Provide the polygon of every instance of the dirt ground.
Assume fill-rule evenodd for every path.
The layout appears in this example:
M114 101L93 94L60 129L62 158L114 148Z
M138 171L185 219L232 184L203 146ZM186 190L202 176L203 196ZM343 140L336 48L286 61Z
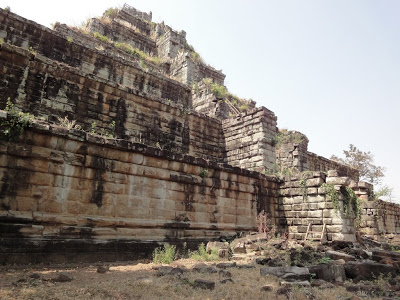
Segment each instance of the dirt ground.
M273 299L277 300L284 299L322 299L326 300L353 299L354 295L341 286L334 286L329 288L313 287L294 287L287 289L281 286L277 278L260 275L260 266L255 264L253 268L239 268L235 267L227 269L231 274L233 282L221 283L224 274L219 273L205 274L192 271L192 267L200 262L187 259L174 261L171 265L187 271L182 274L157 276L157 266L149 262L137 262L118 264L111 264L108 273L98 273L95 265L88 266L36 267L20 269L10 269L2 268L0 276L0 299L72 299L76 300L81 299ZM205 279L215 282L215 290L204 290L193 286L194 279ZM74 278L69 282L55 282L54 279L63 271ZM378 297L370 297L360 291L358 295L361 299L382 299ZM266 285L271 286L270 291L263 291L262 287ZM208 262L207 265L215 265L217 262Z

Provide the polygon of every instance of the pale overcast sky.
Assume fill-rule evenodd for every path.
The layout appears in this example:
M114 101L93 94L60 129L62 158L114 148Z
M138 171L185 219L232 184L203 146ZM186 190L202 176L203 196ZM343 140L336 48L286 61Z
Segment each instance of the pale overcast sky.
M328 158L333 154L341 155L342 151L351 143L365 151L371 151L375 156L375 163L387 168L385 183L395 189L396 199L400 201L400 153L400 51L400 1L348 0L294 0L278 1L256 0L241 1L235 0L201 0L196 1L182 0L133 0L126 3L143 11L152 11L154 22L164 21L176 30L185 30L189 41L207 62L226 74L226 85L230 91L242 97L254 99L260 106L264 106L275 112L278 118L278 126L303 132L310 140L308 150ZM107 7L123 5L124 1L39 1L4 0L0 2L1 7L10 6L12 11L46 26L57 21L69 24L78 24L90 17L100 15Z

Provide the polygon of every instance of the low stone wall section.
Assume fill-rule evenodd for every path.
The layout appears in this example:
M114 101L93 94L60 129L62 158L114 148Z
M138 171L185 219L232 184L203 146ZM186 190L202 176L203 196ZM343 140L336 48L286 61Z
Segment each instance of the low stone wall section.
M282 230L288 230L289 238L300 239L304 239L307 231L308 225L312 223L312 231L322 232L323 224L326 224L326 234L327 240L340 240L355 241L355 233L356 231L354 221L355 217L353 211L347 215L343 213L343 204L342 197L339 192L339 200L340 210L336 210L323 185L325 183L333 185L338 192L342 186L349 186L351 182L350 178L338 176L337 172L332 172L330 177L321 172L304 172L300 174L285 177L285 182L280 185L280 192L278 211L277 224L281 226Z

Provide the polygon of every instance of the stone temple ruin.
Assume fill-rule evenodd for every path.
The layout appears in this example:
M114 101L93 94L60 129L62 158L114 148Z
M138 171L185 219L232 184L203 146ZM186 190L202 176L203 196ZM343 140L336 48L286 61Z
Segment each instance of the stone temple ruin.
M372 202L371 185L358 180L357 171L308 151L306 136L294 131L278 131L276 114L264 107L257 107L255 102L232 95L224 86L225 74L206 64L187 42L185 31L176 31L164 23L153 23L151 13L143 13L125 4L122 9L108 9L102 17L90 19L84 27L78 28L56 23L53 30L0 8L0 99L3 136L0 142L0 216L0 264L76 261L115 260L134 259L148 254L161 242L197 244L206 241L232 237L239 232L257 231L257 216L263 215L268 225L294 239L304 239L310 226L313 232L324 232L327 240L355 240L357 231L378 238L385 234L396 234L399 229L400 206L378 200ZM24 120L31 118L30 126L23 131Z

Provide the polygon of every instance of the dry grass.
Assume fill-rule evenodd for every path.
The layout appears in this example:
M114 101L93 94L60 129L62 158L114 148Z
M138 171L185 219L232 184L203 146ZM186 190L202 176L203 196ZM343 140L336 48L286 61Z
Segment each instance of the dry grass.
M201 274L193 272L187 272L179 276L168 275L160 277L156 277L156 272L153 268L154 264L114 265L110 267L110 272L103 274L96 273L96 266L83 267L72 269L49 269L3 270L0 275L0 299L101 299L272 299L276 300L297 299L320 299L329 300L348 299L352 294L341 287L336 287L331 289L309 288L295 288L287 295L277 295L276 291L280 288L278 279L271 277L264 277L260 276L259 266L253 269L244 269L230 268L234 282L223 284L219 282L222 278L220 274ZM215 289L211 291L207 290L194 289L191 284L194 280L200 278L216 282ZM61 271L70 273L74 277L74 281L63 283L50 281ZM171 265L187 267L189 269L199 262L191 260L179 260ZM273 290L269 292L260 291L263 285L273 286ZM32 279L28 276L34 273L39 273L42 279ZM26 278L26 282L16 283L19 279Z

